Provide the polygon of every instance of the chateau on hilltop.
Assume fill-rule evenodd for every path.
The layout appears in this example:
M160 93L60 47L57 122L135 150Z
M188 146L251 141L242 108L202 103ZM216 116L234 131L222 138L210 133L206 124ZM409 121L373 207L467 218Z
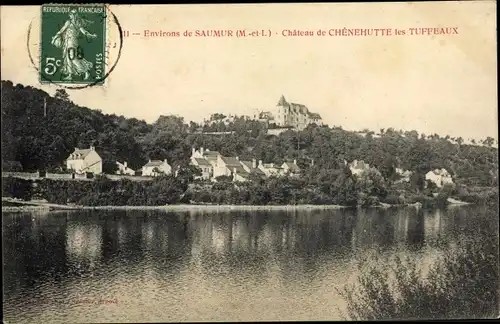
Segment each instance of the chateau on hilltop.
M286 101L285 97L282 95L278 102L276 106L274 117L274 122L279 126L290 126L295 128L299 130L303 130L305 128L310 124L314 124L321 125L321 117L319 114L310 112L308 108L304 105L290 102L290 103Z

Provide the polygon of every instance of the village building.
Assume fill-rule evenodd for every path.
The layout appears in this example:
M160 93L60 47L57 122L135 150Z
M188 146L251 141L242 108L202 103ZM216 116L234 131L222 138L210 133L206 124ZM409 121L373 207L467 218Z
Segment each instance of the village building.
M395 170L396 174L401 178L397 180L396 183L409 182L410 182L410 177L414 173L408 170L404 170L400 168L396 168Z
M352 174L356 176L360 176L365 172L369 170L370 170L370 168L369 164L361 160L360 161L356 160L352 161L354 162L349 163L349 168Z
M202 146L198 151L194 148L192 148L192 152L191 159L195 158L199 158L207 160L212 166L213 167L215 166L217 162L217 158L220 154L219 152L215 151L211 151L208 149L205 150Z
M443 169L438 169L432 170L426 173L425 177L426 181L430 181L434 183L438 188L440 188L447 184L454 184L452 177L448 171L446 169L442 168Z
M250 174L245 170L234 168L232 175L233 175L233 182L245 182L249 180L250 176Z
M117 161L116 162L117 168L118 168L115 173L119 175L135 175L135 171L133 169L129 168L126 161L123 164Z
M201 176L196 176L195 179L199 179L208 180L212 177L213 171L213 167L208 160L204 158L192 157L191 160L191 165L193 165L197 167L201 170Z
M76 148L69 156L66 161L66 165L68 170L72 170L76 173L80 174L88 172L95 174L102 174L102 159L96 151L94 146L90 146L90 149L82 149Z
M295 160L291 161L288 161L284 162L281 166L282 170L282 174L285 175L287 174L291 176L299 176L301 171L300 167L297 165L297 161Z
M282 170L283 170L280 166L276 165L273 163L262 163L262 160L259 160L259 163L257 167L266 175L266 177L276 176L280 176L282 174Z
M246 172L250 175L255 175L262 179L266 178L266 176L264 172L260 169L259 169L257 164L256 159L252 159L252 161L241 161L241 163Z
M233 173L237 173L242 174L246 173L245 169L244 169L239 160L239 157L226 157L218 154L216 164L214 168L213 177L216 178L220 176L233 176Z
M283 95L282 95L278 102L276 106L276 114L274 119L276 124L279 126L291 126L299 130L302 130L311 124L321 125L322 118L319 114L310 112L308 108L304 104L291 103L287 102Z
M142 167L142 175L145 176L149 176L170 175L172 172L172 167L168 164L167 159L162 160L164 161L158 160L151 160L150 158L149 162Z

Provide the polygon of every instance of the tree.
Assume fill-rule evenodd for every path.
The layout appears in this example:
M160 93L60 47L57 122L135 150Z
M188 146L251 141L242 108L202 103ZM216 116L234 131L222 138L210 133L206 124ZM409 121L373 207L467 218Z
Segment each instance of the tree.
M210 116L210 121L218 121L222 120L226 118L226 115L219 113L215 113Z
M414 171L410 178L410 182L413 187L417 189L418 192L424 190L425 186L425 175L422 173L418 171Z
M186 190L187 188L187 184L191 182L197 177L202 175L202 172L200 168L196 166L192 165L188 165L184 166L180 166L178 170L177 175L176 175L180 183L181 183L186 186Z
M69 94L67 93L65 89L57 89L55 93L54 98L59 99L66 102L69 102L70 100Z
M488 136L483 142L484 144L485 145L489 147L490 147L494 144L494 140L493 138Z

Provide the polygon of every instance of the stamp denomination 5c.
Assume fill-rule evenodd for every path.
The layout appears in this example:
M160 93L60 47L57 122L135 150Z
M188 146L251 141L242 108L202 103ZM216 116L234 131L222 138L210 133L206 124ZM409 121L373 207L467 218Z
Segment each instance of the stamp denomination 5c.
M103 84L106 73L106 9L104 4L48 4L42 6L41 15L40 56L40 82L45 83L88 84Z

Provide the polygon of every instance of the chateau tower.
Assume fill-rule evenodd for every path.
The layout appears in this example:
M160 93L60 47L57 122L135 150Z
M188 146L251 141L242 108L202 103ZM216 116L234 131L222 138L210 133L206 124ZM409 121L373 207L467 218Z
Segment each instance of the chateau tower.
M287 118L289 114L290 106L283 95L282 94L276 106L276 124L280 126L283 126L287 124Z

